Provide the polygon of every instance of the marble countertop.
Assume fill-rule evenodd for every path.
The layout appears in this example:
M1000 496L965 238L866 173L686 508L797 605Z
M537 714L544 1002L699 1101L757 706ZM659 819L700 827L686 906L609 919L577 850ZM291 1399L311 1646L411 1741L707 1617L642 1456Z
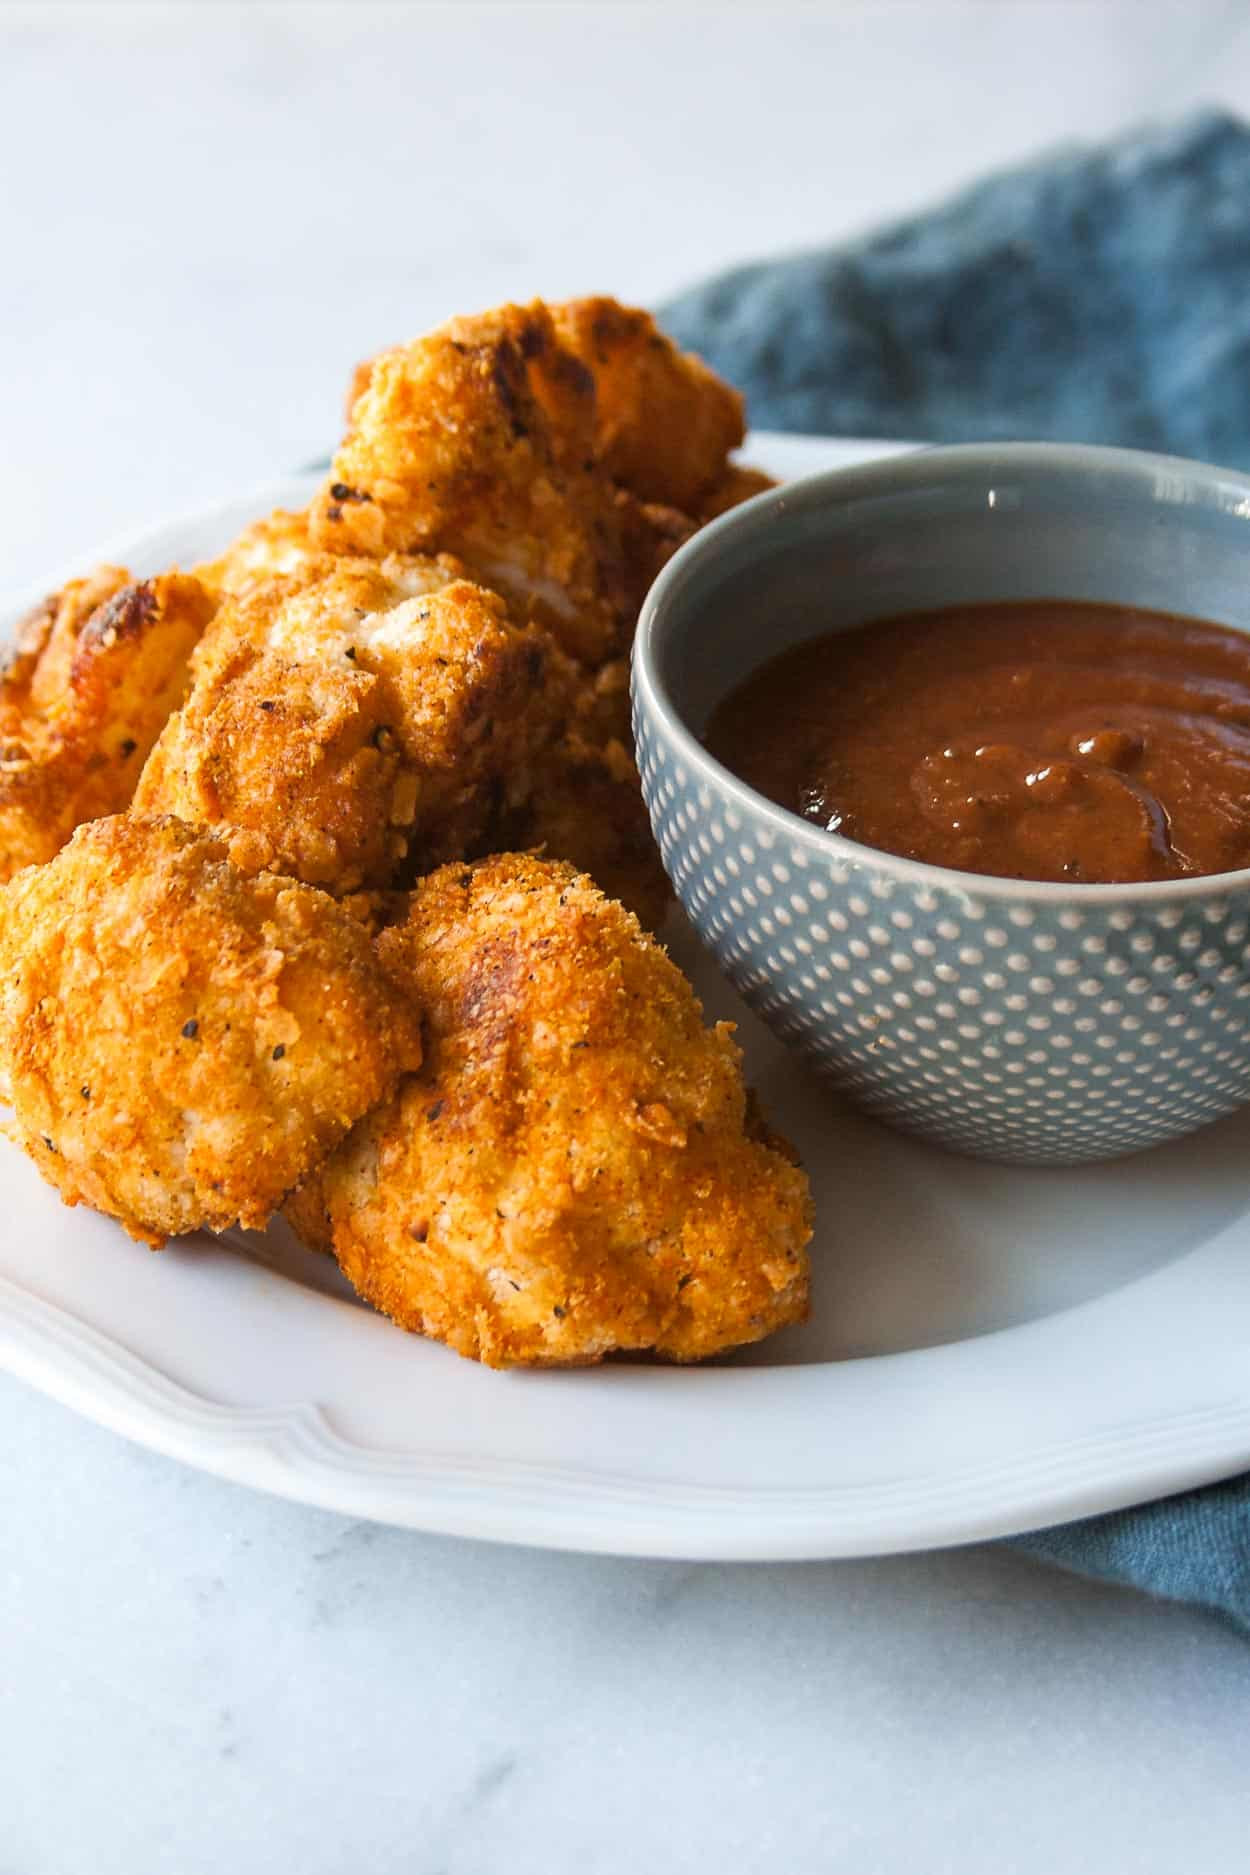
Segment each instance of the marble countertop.
M871 1872L1224 1871L1245 1858L1250 1651L1217 1620L1055 1575L1003 1549L793 1568L640 1564L479 1546L363 1525L228 1486L130 1446L8 1379L0 1379L6 1437L0 1463L0 1870L5 1875L305 1874L510 1875L671 1870ZM1231 4L921 4L693 12L609 7L0 7L0 353L2 582L8 589L65 569L113 536L324 454L352 361L447 314L510 296L601 289L650 300L729 260L846 234L1050 142L1216 101L1250 111L1250 21Z

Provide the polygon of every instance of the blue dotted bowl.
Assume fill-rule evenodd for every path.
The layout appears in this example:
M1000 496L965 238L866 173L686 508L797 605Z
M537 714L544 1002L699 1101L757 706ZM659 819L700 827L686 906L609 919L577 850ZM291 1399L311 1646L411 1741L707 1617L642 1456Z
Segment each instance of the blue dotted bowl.
M759 497L705 529L674 557L646 599L633 662L634 722L644 791L664 862L682 905L730 980L773 1029L864 1108L897 1126L978 1156L1032 1163L1072 1163L1120 1155L1188 1132L1250 1100L1250 871L1148 885L1083 887L987 878L902 859L821 830L765 799L710 756L698 739L715 705L763 659L817 635L912 610L983 600L1052 597L1135 605L1250 629L1250 479L1188 462L1124 451L1050 445L972 446L932 450L805 479Z

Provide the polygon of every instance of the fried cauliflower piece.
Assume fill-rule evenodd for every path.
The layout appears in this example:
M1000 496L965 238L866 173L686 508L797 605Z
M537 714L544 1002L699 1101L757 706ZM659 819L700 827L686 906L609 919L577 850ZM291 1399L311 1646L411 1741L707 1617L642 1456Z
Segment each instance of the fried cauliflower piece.
M777 480L761 470L745 465L731 465L722 478L701 498L696 523L701 526L758 494L777 486Z
M744 440L743 398L694 354L681 352L657 327L648 313L604 297L591 297L552 307L552 317L559 342L589 368L596 386L596 446L610 477L643 501L697 515L703 499L726 472L729 454Z
M197 579L172 573L133 584L121 568L106 567L51 596L22 622L0 680L0 882L24 867L52 858L80 822L119 811L129 803L145 759L165 722L186 692L190 656L214 610L211 596Z
M69 693L69 679L83 629L96 610L131 582L126 569L105 564L86 577L73 580L41 601L19 621L0 670L0 730L6 738L17 734L32 715L42 720L64 703Z
M396 1321L491 1365L592 1362L617 1349L649 1349L686 1362L759 1338L806 1313L810 1200L806 1178L783 1147L752 1121L730 1024L706 1029L690 984L630 915L566 865L507 854L441 870L416 888L406 920L383 933L377 946L384 965L426 1013L426 1060L389 1101L366 1118L288 1202L286 1215L307 1243L332 1250L357 1291Z
M628 660L611 661L579 685L568 727L535 761L526 800L496 821L489 844L496 851L526 850L569 861L611 897L622 901L647 930L658 930L671 902L671 889L652 834L631 746Z
M619 739L597 744L573 729L537 758L527 802L506 820L490 844L500 850L525 850L564 860L589 877L608 897L620 900L649 932L659 930L673 897L651 830L634 760Z
M347 436L336 454L329 480L312 505L309 531L319 548L345 554L450 552L463 559L472 577L501 592L518 615L548 625L568 654L592 665L625 649L632 628L626 566L614 491L594 455L594 383L587 369L557 342L549 310L539 303L454 321L423 338L377 357L360 377Z
M199 1227L264 1226L289 1190L420 1060L419 1023L411 1001L395 992L376 965L368 930L321 892L273 875L245 877L230 864L223 845L171 819L116 817L81 827L55 860L17 875L0 896L0 1049L20 1142L69 1205L83 1202L119 1219L133 1236L153 1243Z
M462 555L477 576L552 625L568 652L592 665L626 648L640 602L666 559L706 519L738 500L741 472L727 461L743 434L742 399L697 357L679 352L643 311L597 297L548 308L540 302L464 319L355 368L348 397L349 433L312 515L312 536L329 550L380 553L390 547L428 551L441 547Z
M669 559L697 531L698 521L681 511L653 503L644 502L622 487L616 493L617 516L622 539L631 616L636 620L648 591Z
M479 846L490 826L529 798L536 756L561 733L578 689L573 668L545 631L515 626L501 597L461 578L457 562L395 556L384 561L309 559L298 576L255 583L224 606L195 659L193 689L184 707L168 724L141 777L135 807L221 831L236 862L250 870L269 867L341 894L390 886Z
M579 688L572 726L583 739L598 748L614 740L632 749L630 685L630 662L627 657L603 663Z
M319 551L310 540L308 512L277 509L245 529L217 559L198 565L193 571L219 602L227 597L246 593L250 588L273 577L300 574Z

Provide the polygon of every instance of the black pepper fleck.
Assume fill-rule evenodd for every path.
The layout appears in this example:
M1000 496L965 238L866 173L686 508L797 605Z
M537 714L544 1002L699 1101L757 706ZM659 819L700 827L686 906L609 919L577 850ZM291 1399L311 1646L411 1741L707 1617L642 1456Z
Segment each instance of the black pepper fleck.
M438 1099L427 1111L427 1119L433 1122L438 1120L444 1108L445 1103L443 1099Z
M275 1061L281 1060L285 1054L285 1045L281 1044L276 1044L273 1049L271 1058Z
M188 1039L194 1039L198 1033L199 1025L197 1019L189 1019L183 1026L181 1032L183 1038Z
M125 738L120 745L120 753L123 759L127 759L136 752L137 742L132 738Z

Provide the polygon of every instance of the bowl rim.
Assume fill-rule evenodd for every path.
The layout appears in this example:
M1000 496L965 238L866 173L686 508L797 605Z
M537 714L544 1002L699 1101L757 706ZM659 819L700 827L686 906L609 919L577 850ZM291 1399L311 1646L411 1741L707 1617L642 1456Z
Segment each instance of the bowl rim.
M682 761L742 811L767 822L777 835L829 866L837 862L875 870L908 885L1008 903L1063 907L1157 906L1180 900L1215 898L1250 889L1250 868L1178 879L1127 883L1069 884L976 873L908 858L815 826L760 793L710 753L687 724L658 673L655 642L664 612L679 588L738 535L765 534L774 516L798 506L820 509L833 494L873 496L897 488L919 489L945 471L972 481L990 470L1027 469L1038 475L1097 475L1144 488L1150 477L1181 477L1214 495L1226 488L1230 500L1211 503L1250 521L1250 475L1182 457L1101 445L1036 442L1006 442L920 446L901 454L804 475L751 498L699 530L667 562L644 598L631 656L631 689L635 714L646 712L663 730Z

